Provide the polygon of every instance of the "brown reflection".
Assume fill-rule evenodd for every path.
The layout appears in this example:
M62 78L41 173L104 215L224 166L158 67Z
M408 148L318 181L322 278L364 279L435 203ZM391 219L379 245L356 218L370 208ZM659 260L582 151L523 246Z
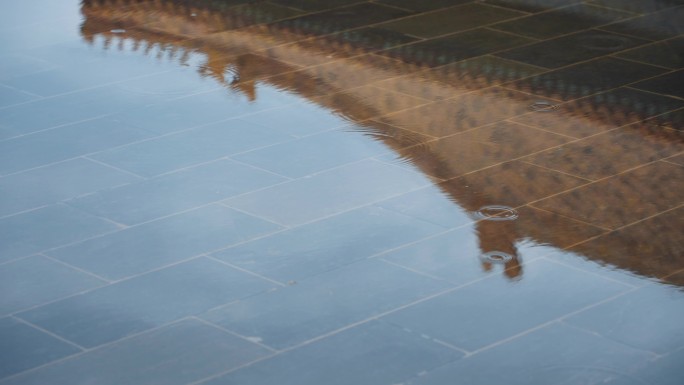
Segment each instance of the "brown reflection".
M492 270L494 264L504 264L503 274L510 279L522 279L523 269L517 250L516 243L521 236L517 233L517 225L512 221L501 221L481 220L476 225L476 232L478 235L480 249L482 254L480 258L483 270L488 271Z
M662 277L675 272L682 268L682 247L681 234L684 227L684 209L680 208L649 219L638 225L629 226L591 241L577 245L571 249L602 263L612 265L647 276ZM684 282L676 282L680 285Z
M506 83L536 75L547 70L486 55L434 67L439 52L426 52L426 46L411 50L415 37L351 24L345 33L345 14L327 13L319 18L311 15L297 19L307 12L260 3L235 5L209 1L182 1L88 0L83 2L84 22L81 29L84 40L110 49L155 52L184 64L192 54L204 57L197 67L198 75L213 78L217 83L252 100L257 100L256 83L295 93L356 123L371 138L381 141L396 152L397 164L412 167L434 178L455 203L471 213L490 203L518 207L571 190L557 199L565 205L560 211L547 202L538 206L587 223L587 227L615 229L620 226L576 213L592 213L596 207L611 207L610 218L631 218L622 226L643 218L628 213L643 212L651 216L682 203L670 194L655 188L642 193L649 202L640 201L642 196L623 193L638 190L629 175L623 175L611 184L619 187L611 195L598 188L578 188L593 179L601 178L684 151L681 100L623 87L595 95L568 82L548 82L537 86L546 88L542 95L558 95L558 101L509 89ZM639 226L595 239L577 249L590 258L649 276L661 277L684 267L684 263L672 256L681 251L681 234L670 234L676 245L661 252L648 253L654 263L637 263L616 245L618 235L626 232L639 250L661 250L654 242L663 242ZM504 274L513 279L523 276L515 242L527 237L562 248L574 244L583 231L549 237L546 228L554 223L523 221L482 221L476 224L482 253L500 252L511 256ZM629 141L618 141L607 153L596 155L602 148L586 146L572 157L548 156L554 162L532 165L524 156L559 147L570 141L602 133L631 123ZM596 158L604 162L623 162L629 166L596 176L583 174L581 169L594 169ZM640 139L648 143L650 152L635 163L627 157L640 150ZM555 106L561 100L573 99L549 110L535 111L531 106L542 101ZM482 260L482 269L492 270L496 261ZM673 182L663 184L669 192L684 186ZM390 57L376 53L400 45ZM678 225L665 224L668 235ZM369 20L384 20L382 15L372 14ZM633 199L625 204L624 195ZM591 158L580 151L592 152Z

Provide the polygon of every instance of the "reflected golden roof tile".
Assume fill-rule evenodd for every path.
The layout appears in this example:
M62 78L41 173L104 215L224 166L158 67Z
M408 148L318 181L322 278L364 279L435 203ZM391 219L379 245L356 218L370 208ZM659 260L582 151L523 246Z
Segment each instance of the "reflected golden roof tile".
M661 214L581 244L574 246L570 250L589 256L594 260L629 270L640 275L661 278L678 271L684 269L684 261L682 254L681 232L684 227L684 208L679 208ZM684 283L681 279L673 278L673 283Z
M614 229L634 223L678 206L684 203L684 195L680 193L684 190L684 167L662 161L654 163L623 173L535 203L534 206L584 221L602 227Z

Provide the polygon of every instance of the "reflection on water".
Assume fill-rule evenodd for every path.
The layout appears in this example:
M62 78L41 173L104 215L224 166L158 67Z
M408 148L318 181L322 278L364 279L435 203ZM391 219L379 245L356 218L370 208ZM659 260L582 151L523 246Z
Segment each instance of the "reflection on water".
M298 18L296 10L270 4L249 4L231 7L222 12L210 2L181 3L168 1L157 4L145 2L116 3L88 2L81 8L85 19L81 29L84 39L105 49L140 51L148 54L157 46L156 54L186 66L191 55L200 54L207 59L195 65L199 76L209 77L229 91L243 93L248 100L256 101L258 87L272 87L299 95L356 123L357 130L399 152L402 159L431 176L448 179L471 173L489 164L516 158L525 153L562 144L567 136L582 137L587 135L582 128L589 126L595 132L658 115L658 126L678 130L682 122L661 114L683 105L676 100L627 88L562 104L494 88L485 91L459 95L521 78L529 78L543 69L506 61L495 56L484 56L428 70L441 52L436 46L409 43L416 40L381 26L347 32L336 31L403 16L400 11L366 5ZM506 229L512 225L479 221L477 228L484 270L490 270L494 261L506 262L506 274L513 277L521 275L514 243L534 230ZM415 145L417 136L444 137L513 116L531 126L519 134L491 133L452 136L450 140L434 141ZM672 155L683 150L682 138L674 131L640 129L638 141L654 142L658 158ZM566 162L572 162L571 175L586 177L602 165L588 164L585 173L577 169L593 159L585 154L602 148L585 146L583 153L539 164L552 169L563 170ZM591 51L615 51L624 46L627 36L597 34L584 38L582 46ZM570 75L566 82L531 83L543 86L542 96L570 92L573 98L599 90L590 88L574 91L574 80L584 81L580 75ZM621 161L647 150L641 142L634 149L626 139L619 138L614 146L626 155L606 154L602 162ZM512 209L493 205L474 211L489 221L515 219L516 215ZM462 196L472 191L497 189L485 180L465 191L449 190L453 202L470 212L472 204ZM495 182L511 189L536 183L529 175L513 174L506 179ZM612 206L610 196L595 196L578 204ZM403 46L388 60L368 54L398 45ZM486 197L493 204L511 199L502 191ZM598 255L586 256L610 261L612 252L605 250ZM555 136L533 128L562 133L565 137ZM267 26L244 27L284 19ZM646 76L662 72L654 68L646 71ZM366 119L381 117L384 124ZM445 101L431 104L419 99ZM386 78L373 87L364 86ZM489 214L493 210L502 210L501 214ZM664 269L662 276L673 270ZM526 146L525 152L515 153ZM551 243L540 238L542 244Z
M0 228L4 232L0 270L8 296L0 305L0 327L11 333L51 333L49 355L17 359L0 377L1 383L87 383L89 375L101 383L311 384L354 383L451 384L457 376L469 384L528 383L670 383L684 374L674 364L684 352L683 304L684 98L682 91L682 5L676 1L552 1L274 0L270 1L90 0L69 4L82 15L50 14L44 0L10 7L11 12L31 18L7 19L0 45L7 51L0 72ZM121 351L168 343L176 350L213 358L205 362L152 355L141 363L123 362ZM100 347L53 365L33 369L82 349ZM178 377L171 362L187 360Z

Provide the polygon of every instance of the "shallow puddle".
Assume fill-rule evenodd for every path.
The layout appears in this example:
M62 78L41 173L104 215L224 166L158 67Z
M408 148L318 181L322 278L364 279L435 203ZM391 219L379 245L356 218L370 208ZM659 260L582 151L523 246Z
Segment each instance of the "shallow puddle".
M217 1L143 0L29 0L5 5L0 15L0 335L0 384L245 384L385 384L422 385L638 384L679 385L684 377L684 91L684 4L673 0L481 0L324 0Z

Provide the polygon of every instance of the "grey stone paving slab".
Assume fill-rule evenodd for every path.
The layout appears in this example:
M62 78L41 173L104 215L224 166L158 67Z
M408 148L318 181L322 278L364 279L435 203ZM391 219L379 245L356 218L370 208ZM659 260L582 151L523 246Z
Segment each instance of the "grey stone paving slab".
M141 142L99 153L91 156L95 159L144 176L149 177L220 158L236 153L274 144L292 139L290 135L273 132L263 127L238 120L229 120Z
M78 158L72 160L61 162L0 178L0 216L16 213L45 205L59 202L67 199L140 180L141 179L128 173L111 168L86 159Z
M107 190L70 200L68 204L94 214L108 218L120 223L131 225L141 223L237 195L286 181L288 179L252 167L224 159L171 173L155 178Z
M215 82L210 79L197 76L193 68L184 67L184 66L179 67L170 62L164 69L164 71L141 77L115 83L113 87L127 91L143 94L150 94L155 100L160 102L170 100L189 95L209 91L218 88ZM187 58L189 63L197 64L201 59L199 54L191 55ZM143 60L137 60L134 65L143 66L148 64Z
M597 384L602 383L634 385L643 383L629 373L634 366L654 358L651 354L624 346L562 324L553 324L478 354L450 363L420 377L415 378L403 383L413 385L437 385L450 384L454 381L465 384L479 385L500 384L522 385L533 384Z
M549 97L562 100L571 100L597 93L611 90L643 79L653 77L667 71L662 68L615 58L608 56L558 69L514 82L509 86L521 91L545 97ZM574 86L547 87L546 84L570 84Z
M637 348L663 354L669 353L684 346L684 293L678 287L654 283L615 300L580 313L568 319L568 323L601 335L609 339Z
M379 27L423 38L429 38L453 33L471 29L484 25L491 24L504 20L512 19L526 15L523 13L499 7L494 7L484 4L474 2L469 4L465 4L433 12L421 13L417 15L404 18L379 25Z
M602 28L611 31L655 40L659 40L680 35L684 32L684 26L681 22L684 12L684 6L680 6L653 13L648 13L625 21L614 23ZM651 4L656 2L647 2Z
M651 92L665 95L681 99L684 98L684 92L679 86L684 80L684 70L680 69L680 70L657 77L640 82L634 85L635 88L642 89Z
M524 265L524 278L510 281L499 277L492 277L386 316L382 319L470 351L476 350L581 309L630 290L628 286L590 274L542 260Z
M32 100L38 99L38 96L28 93L0 84L0 107L4 107L22 103L31 101Z
M297 178L337 166L367 158L390 151L388 147L377 141L372 140L361 133L347 132L342 129L325 132L245 153L236 155L231 158L257 166L288 177Z
M639 39L597 30L588 30L552 39L503 52L496 55L504 58L537 66L549 68L556 68L572 64L608 54L621 51L648 43L648 40Z
M623 10L639 14L646 14L668 8L671 8L682 4L680 0L655 0L643 1L621 0L589 0L588 2L598 5L611 8Z
M128 277L202 254L216 250L281 229L278 225L254 217L219 205L211 205L180 214L149 222L100 237L47 252L51 256L83 269L112 280L116 280Z
M376 204L377 206L408 215L449 228L464 225L473 221L468 212L461 207L453 204L447 193L440 189L440 185L431 185L419 190L410 192L405 194L382 201Z
M64 66L7 80L6 84L37 95L48 97L94 87L141 76L160 71L160 67L150 66L142 66L138 63L112 59L104 61L86 62L73 61L70 66Z
M361 385L395 384L408 377L458 359L464 355L459 352L398 328L375 322L371 322L300 348L233 372L201 384L206 385L248 384L315 385L321 384L338 385L356 384Z
M532 43L536 40L522 36L485 28L476 28L453 34L448 34L444 36L420 41L379 52L379 54L397 58L401 60L406 60L414 64L434 68L461 62L470 59L474 60L478 57L495 52Z
M0 81L4 81L16 77L51 69L51 68L55 66L47 61L43 60L23 54L8 54L0 56Z
M428 2L422 2L411 0L382 0L377 2L410 10L419 11L430 11L438 9L466 3L471 2L471 0L436 0Z
M564 261L570 261L572 266L582 265L577 257L566 252L561 248L578 243L601 234L606 231L584 223L544 211L523 207L514 212L519 216L516 220L502 221L482 220L442 234L422 240L388 252L380 254L377 257L413 270L444 279L459 285L492 275L496 275L513 281L526 279L526 268L524 264L538 258L552 255ZM614 278L633 283L624 274L598 269ZM530 232L531 224L544 223L547 225Z
M273 108L289 105L300 101L298 98L276 90L265 87L259 89L260 95L259 99L251 101L244 95L222 89L198 94L128 110L121 113L118 117L125 122L162 134L187 129Z
M46 305L18 314L21 318L86 347L93 347L160 326L185 317L201 313L218 306L271 289L274 285L267 281L229 267L215 261L200 258L134 278L103 287L90 292Z
M349 124L349 120L326 109L313 103L302 103L295 106L290 106L272 109L248 115L241 118L244 121L261 125L277 132L281 132L298 137L305 136L332 129Z
M446 282L432 279L380 261L363 261L338 269L323 273L288 287L270 293L249 298L205 314L203 318L246 336L257 339L267 345L279 349L290 348L306 341L439 292L450 287Z
M0 381L4 378L67 356L81 352L78 348L45 333L20 321L10 318L0 318L0 339L2 343L0 347Z
M684 37L679 37L659 42L626 51L615 55L619 57L643 62L675 69L679 69L684 67Z
M34 256L0 265L0 302L0 315L10 314L27 308L58 299L106 284L106 282L90 275L81 272L42 256Z
M87 120L110 115L142 105L148 104L154 100L154 96L146 95L116 88L112 86L89 89L34 101L4 108L0 117L0 124L2 128L0 132L0 139L4 139L70 124L73 124ZM104 137L105 141L111 140L118 137ZM118 126L132 126L120 122Z
M298 280L360 260L380 252L441 232L444 228L401 214L372 206L358 209L250 242L244 243L213 254L217 258L280 281Z
M634 14L613 9L601 7L597 7L590 4L581 4L581 3L513 20L496 24L492 28L520 35L541 39L545 39L607 24L632 17Z
M44 250L75 242L118 229L115 224L96 217L74 208L61 205L54 205L0 219L0 262L34 254Z
M39 27L30 29L30 33L26 33L25 24L13 20L12 27L7 28L3 27L4 33L0 37L0 48L2 52L19 54L26 53L32 49L39 48L50 45L71 42L78 39L78 35L75 29L68 28L64 28L64 21L45 15L43 17L34 19L25 17L27 13L30 15L35 9L29 9L21 10L26 13L23 16L24 23L39 23ZM72 12L77 13L77 5L72 3L72 7L69 7ZM10 18L17 15L10 11Z
M530 261L554 250L545 246L532 243L525 244L521 242L516 244L517 239L510 240L514 249L501 250L503 245L490 245L478 238L478 231L474 226L470 225L441 235L431 238L379 255L378 258L427 274L447 280L455 284L463 284L492 275L517 279L525 279L525 268L519 265L524 261ZM511 257L510 261L497 263L484 258L485 252L502 252ZM506 225L498 226L502 232L506 232ZM505 237L501 237L502 244L505 243ZM515 254L510 253L515 250Z
M101 118L87 121L31 134L0 142L0 174L4 175L73 158L151 137L151 133L110 118ZM35 115L44 115L39 111L35 110Z
M370 160L364 160L277 186L224 201L228 205L275 221L287 225L297 225L377 201L430 184L428 178L412 172L399 169L393 166Z
M527 12L533 13L550 10L554 8L558 8L581 2L581 0L482 0L486 3Z
M269 354L268 350L257 345L224 332L195 320L185 320L84 354L17 376L4 383L18 385L61 384L84 385L89 384L110 385L131 384L129 385L155 384L182 385L204 378Z
M684 360L684 348L651 361L641 363L641 365L636 365L629 371L629 375L634 379L633 383L637 384L648 383L663 385L678 385L684 377L684 369L681 364ZM621 377L608 384L632 384L628 381L622 381Z

